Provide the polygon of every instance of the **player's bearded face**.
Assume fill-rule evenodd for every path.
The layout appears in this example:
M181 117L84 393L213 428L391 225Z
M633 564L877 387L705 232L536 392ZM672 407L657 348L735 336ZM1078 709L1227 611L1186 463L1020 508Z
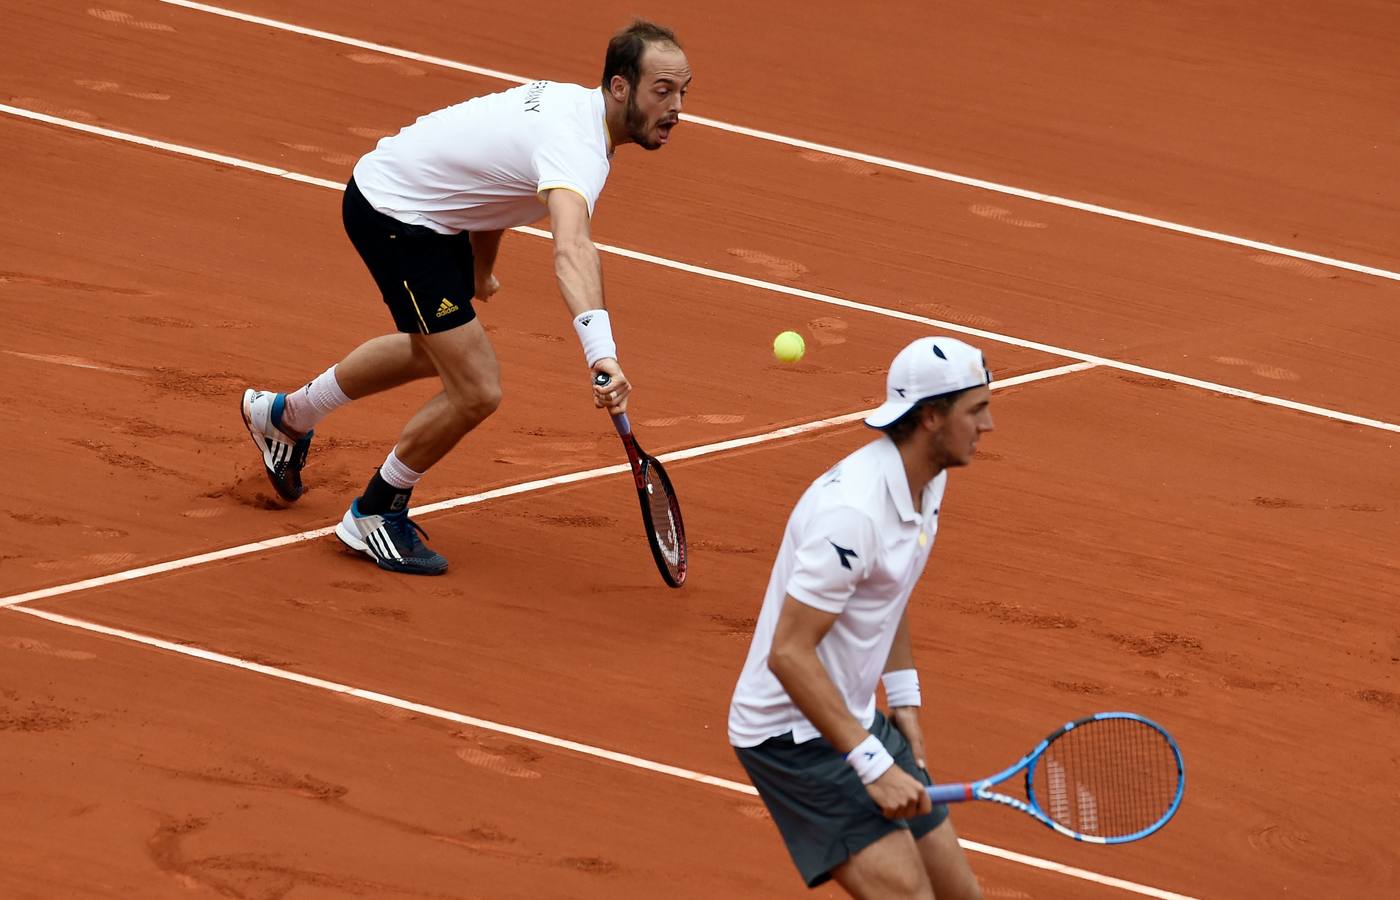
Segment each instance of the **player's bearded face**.
M629 139L647 150L656 150L668 142L671 130L678 123L683 101L684 92L690 81L690 70L685 55L676 47L650 47L643 59L643 70L636 85L630 86L624 108L624 123Z
M661 143L654 134L655 127L647 113L642 110L636 101L637 91L629 92L625 110L625 124L630 138L638 145L649 150L659 149Z

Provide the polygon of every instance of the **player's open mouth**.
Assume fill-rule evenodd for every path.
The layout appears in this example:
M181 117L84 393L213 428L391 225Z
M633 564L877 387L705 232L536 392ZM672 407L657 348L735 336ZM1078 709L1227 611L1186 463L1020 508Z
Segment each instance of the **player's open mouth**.
M661 143L665 144L668 140L670 132L676 123L672 121L663 122L658 125L658 136Z

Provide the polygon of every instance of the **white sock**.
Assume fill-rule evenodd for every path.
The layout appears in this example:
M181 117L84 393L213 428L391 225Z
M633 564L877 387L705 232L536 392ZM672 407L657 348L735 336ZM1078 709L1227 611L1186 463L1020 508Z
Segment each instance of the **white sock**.
M302 388L287 394L282 420L289 429L304 434L310 431L328 414L351 400L340 387L335 376L336 366L332 366Z
M418 472L407 466L396 456L396 448L390 452L379 470L380 477L391 486L404 490L412 489L425 474Z

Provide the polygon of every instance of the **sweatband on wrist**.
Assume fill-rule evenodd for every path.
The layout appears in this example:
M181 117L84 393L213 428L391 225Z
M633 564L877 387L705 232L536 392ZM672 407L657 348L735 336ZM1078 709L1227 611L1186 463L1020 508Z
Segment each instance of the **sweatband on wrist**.
M889 708L906 707L921 707L921 695L918 672L914 669L904 669L884 673L881 679L885 689Z
M574 319L573 323L584 352L587 365L591 368L598 360L606 358L616 358L617 354L616 346L611 331L609 315L607 309L596 309L583 312Z
M870 735L846 755L846 761L856 772L863 784L869 785L886 772L894 763L894 759L876 736Z

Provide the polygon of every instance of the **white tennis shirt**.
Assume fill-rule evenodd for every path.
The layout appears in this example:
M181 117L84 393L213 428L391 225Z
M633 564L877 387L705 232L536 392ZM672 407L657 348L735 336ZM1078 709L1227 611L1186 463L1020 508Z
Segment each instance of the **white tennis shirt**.
M819 732L799 710L767 665L777 621L786 596L838 617L817 648L817 654L851 713L868 729L874 721L876 689L910 594L924 569L935 538L947 474L943 471L924 488L919 512L915 512L905 470L895 443L883 436L844 459L809 486L791 514L770 579L747 659L731 701L728 729L732 746L751 747L791 731L797 744L819 737Z
M395 135L384 138L354 166L354 180L371 207L402 222L424 226L444 234L505 229L538 221L548 213L541 192L560 187L575 191L586 199L590 217L610 170L610 150L602 89L556 82L541 81L483 96L427 114Z

